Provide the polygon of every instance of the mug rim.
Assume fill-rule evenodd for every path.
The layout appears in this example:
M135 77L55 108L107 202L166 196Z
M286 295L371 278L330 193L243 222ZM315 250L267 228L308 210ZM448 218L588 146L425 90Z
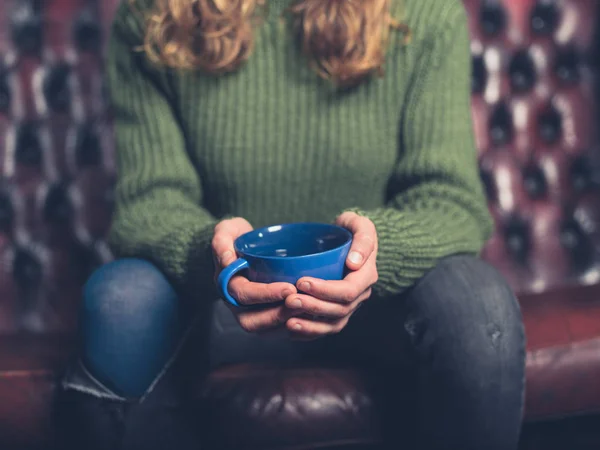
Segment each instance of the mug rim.
M248 256L253 258L269 260L295 260L333 253L338 251L352 242L353 236L351 232L345 228L332 224L313 222L300 222L298 223L287 223L263 227L246 233L238 237L234 242L234 248L239 255L244 256ZM239 246L240 240L246 236L264 231L271 233L270 229L280 227L299 227L302 226L318 226L341 231L347 238L342 244L326 251L297 256L267 256L254 254L250 252L242 250Z

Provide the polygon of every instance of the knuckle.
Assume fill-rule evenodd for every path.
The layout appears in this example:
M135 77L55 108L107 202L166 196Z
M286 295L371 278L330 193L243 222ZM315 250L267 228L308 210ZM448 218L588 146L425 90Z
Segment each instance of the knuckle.
M248 294L242 289L232 288L230 293L240 304L244 305L248 304L249 300Z
M342 317L346 317L354 313L358 306L357 302L353 302L345 305L343 305L343 309L344 315L343 313Z
M319 318L338 318L342 316L344 311L343 305L332 305L328 308L324 307L320 305L312 308L311 313L315 316Z
M216 233L212 239L211 244L212 248L215 249L219 248L220 247L223 240L223 238L220 234Z
M283 324L285 320L285 316L284 318L282 314L276 314L272 317L271 321L271 325L274 327L277 327Z
M251 333L255 331L255 327L254 322L250 319L246 317L241 317L239 320L240 327L245 331L249 333Z
M379 280L379 275L377 270L375 269L374 269L371 274L370 279L370 287L376 284Z
M354 312L361 306L362 302L367 300L371 297L372 293L372 291L369 287L358 299L358 300L354 306L353 304L353 308L352 312Z
M214 229L215 233L221 233L225 231L229 226L231 222L230 220L224 220L218 223L217 223Z
M358 301L351 305L349 308L347 316L353 315L360 307L362 302Z
M341 332L344 328L346 324L345 320L341 320L334 325L333 324L332 330L332 334L337 334Z
M365 247L370 248L374 247L375 241L373 236L371 232L365 231L361 231L356 234L356 238L359 243Z
M337 221L341 223L348 223L356 214L352 212L347 211L338 216Z
M345 317L349 312L351 308L351 303L349 302L344 302L346 303L332 305L331 309L329 312L329 317L335 318L337 319Z
M223 236L223 235L220 234L213 238L212 244L212 248L217 251L215 252L218 253L222 253L226 251L226 250L230 250L230 240Z
M370 221L365 217L361 216L357 216L356 219L357 225L358 225L362 228L366 227Z
M377 272L376 271L372 278L372 285L375 285L379 280L379 276Z
M370 235L373 235L376 229L374 224L369 218L362 216L358 218L360 218L360 225L363 230Z
M345 292L344 293L341 298L345 303L350 303L356 299L356 296L354 291L352 290Z
M358 215L354 213L353 213L348 217L347 221L349 225L350 226L355 229L360 226L361 216Z
M277 301L281 300L281 290L275 287L267 287L265 291L265 295L264 296L267 300L272 301Z

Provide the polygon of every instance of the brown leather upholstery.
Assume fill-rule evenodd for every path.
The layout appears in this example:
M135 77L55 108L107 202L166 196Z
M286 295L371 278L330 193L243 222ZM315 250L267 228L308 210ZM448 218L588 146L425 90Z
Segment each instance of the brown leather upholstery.
M290 368L242 365L215 371L198 393L207 412L206 428L211 448L237 449L242 448L270 449L287 447L292 443L301 448L381 445L383 441L384 400L389 382L380 374L368 374L340 368ZM395 411L399 421L401 412Z
M111 134L107 129L101 70L101 48L103 31L97 19L103 2L80 0L44 1L22 0L3 0L0 6L0 27L3 31L0 47L3 62L0 68L0 137L0 256L3 262L0 267L0 333L27 332L38 333L71 332L74 328L81 285L93 268L110 257L103 239L110 223L112 182L114 170Z
M586 284L597 283L600 275L596 249L600 242L597 227L599 201L597 147L594 77L590 64L595 48L594 40L598 2L594 0L536 2L531 0L503 2L468 0L474 61L473 108L482 175L488 191L490 207L497 221L497 232L486 248L485 257L504 272L519 291L543 292L566 284L579 283Z
M597 0L464 0L469 12L473 59L473 116L482 171L497 229L483 255L503 272L520 294L528 338L526 414L529 422L523 437L524 449L598 448L600 401L600 264L600 211L598 125L595 54L600 4ZM111 258L103 239L109 227L115 171L112 139L101 78L101 48L117 0L0 0L0 448L30 448L44 443L50 435L50 404L57 374L72 348L81 285L94 267ZM205 407L207 436L215 448L371 448L387 439L393 384L366 370L240 366L214 372L195 394ZM397 435L410 422L390 424ZM546 424L547 418L585 416ZM574 430L580 434L576 443L568 433ZM397 413L403 405L392 405Z

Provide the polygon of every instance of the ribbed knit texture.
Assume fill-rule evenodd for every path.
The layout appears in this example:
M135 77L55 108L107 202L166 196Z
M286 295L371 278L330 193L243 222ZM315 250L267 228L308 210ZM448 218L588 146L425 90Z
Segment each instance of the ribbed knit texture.
M380 278L374 292L381 296L399 294L417 280L442 257L459 252L478 253L492 229L478 174L470 109L470 56L466 17L460 0L405 0L403 20L413 32L412 41L405 45L401 32L392 36L383 78L376 78L352 90L342 91L314 75L297 49L290 26L279 18L291 0L271 0L268 15L257 33L255 51L247 64L236 73L220 77L162 69L149 63L142 52L133 49L141 43L143 22L123 3L117 14L108 53L108 80L116 117L118 176L115 217L109 240L117 255L144 258L156 263L182 293L200 297L213 294L213 264L210 248L214 225L224 216L242 216L256 227L298 221L332 222L342 212L350 209L370 218L377 227L379 242L378 267Z

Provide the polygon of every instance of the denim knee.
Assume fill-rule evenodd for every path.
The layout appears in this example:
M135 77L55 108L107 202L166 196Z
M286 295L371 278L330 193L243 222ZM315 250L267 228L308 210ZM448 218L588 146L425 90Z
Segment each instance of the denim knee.
M149 262L137 259L122 259L103 266L94 273L85 285L81 316L82 352L83 361L93 375L103 382L129 395L138 395L154 378L172 351L181 330L181 314L175 291L162 273Z
M167 313L175 307L173 300L177 297L175 292L166 278L154 265L144 260L131 258L118 260L103 266L95 271L84 286L83 297L82 320L84 324L91 322L104 322L127 321L134 317L138 319L155 311L159 311Z
M525 339L520 310L517 300L504 278L490 265L473 256L459 255L444 259L419 282L407 300L409 313L404 326L420 356L443 366L446 370L455 371L455 375L476 388L477 383L494 383L497 376L502 376L520 383L523 375L525 348Z

